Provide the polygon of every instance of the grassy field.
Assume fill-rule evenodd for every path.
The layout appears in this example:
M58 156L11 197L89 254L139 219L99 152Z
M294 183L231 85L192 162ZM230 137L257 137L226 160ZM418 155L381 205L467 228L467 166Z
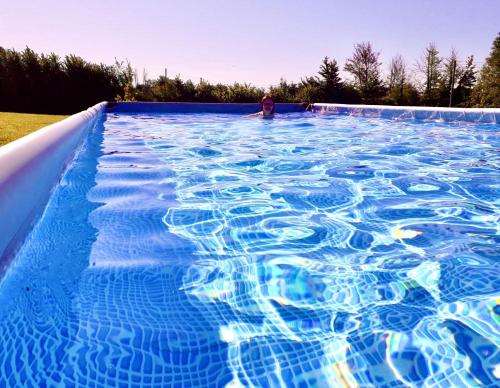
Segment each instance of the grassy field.
M68 116L60 115L53 115L31 114L18 113L0 112L0 146L26 135L45 126L61 120Z

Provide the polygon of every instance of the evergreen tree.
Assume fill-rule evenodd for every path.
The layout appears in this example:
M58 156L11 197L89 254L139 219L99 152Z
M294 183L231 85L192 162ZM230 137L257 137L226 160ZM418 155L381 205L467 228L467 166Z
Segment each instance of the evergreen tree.
M440 97L440 105L450 107L454 106L455 98L455 89L458 83L458 80L461 78L463 71L462 67L458 64L458 56L456 50L453 48L450 54L443 62L442 73L440 79L441 86Z
M123 94L123 85L120 84L120 80L123 76L120 69L114 67L101 64L90 63L74 55L68 55L63 61L55 54L44 55L36 53L28 47L21 52L11 49L4 49L0 47L0 110L19 112L46 113L74 113L104 100L112 101L119 92Z
M490 54L481 70L479 80L473 92L473 101L476 106L483 107L500 107L500 32L495 39Z
M354 52L352 57L347 60L344 69L354 76L354 84L361 94L362 97L365 102L371 102L381 94L382 88L379 57L379 53L374 51L370 42L362 42L354 46Z
M439 53L434 43L430 43L426 48L421 61L418 64L418 68L424 77L424 81L422 101L423 105L437 105L439 100L441 77L441 58L439 57Z
M21 83L18 86L20 92L22 92L24 109L30 112L36 112L38 107L37 108L38 102L44 98L43 91L38 87L42 81L42 68L39 61L39 57L33 50L27 47L21 53L22 69L24 76Z
M49 112L55 108L56 106L61 107L66 103L64 100L66 92L64 86L68 82L62 67L60 58L56 54L52 53L48 55L40 54L40 64L43 76L42 82L37 86L43 93L43 98L38 101L38 108L40 112Z
M25 79L21 55L22 54L14 50L9 49L1 51L3 55L0 56L0 60L2 60L2 66L0 66L0 70L3 74L0 74L1 85L0 90L0 111L21 111L24 102L23 98Z
M319 72L321 85L323 89L324 97L325 102L335 101L339 98L343 84L339 75L339 70L337 62L334 58L330 60L327 55L320 66Z
M467 60L460 77L459 78L457 87L454 96L456 106L471 107L471 96L473 88L476 82L476 73L473 56L472 55L467 58Z

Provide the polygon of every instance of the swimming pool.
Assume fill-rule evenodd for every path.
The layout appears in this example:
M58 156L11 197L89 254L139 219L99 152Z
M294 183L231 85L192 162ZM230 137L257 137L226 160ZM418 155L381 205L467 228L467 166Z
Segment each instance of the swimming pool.
M500 377L498 208L499 192L499 125L424 121L403 121L307 113L288 113L271 120L232 114L143 114L110 113L92 131L51 197L46 210L14 258L0 285L0 386L239 386L454 386L495 385Z

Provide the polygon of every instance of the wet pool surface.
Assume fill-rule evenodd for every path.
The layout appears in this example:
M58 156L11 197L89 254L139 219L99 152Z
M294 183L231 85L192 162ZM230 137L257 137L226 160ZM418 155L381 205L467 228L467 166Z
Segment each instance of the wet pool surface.
M95 128L54 193L45 212L0 282L0 386L300 386L426 386L433 387L497 385L500 378L500 264L499 235L500 143L498 125L397 121L306 113L281 115L272 120L235 115L197 114L182 115L108 114L105 121Z

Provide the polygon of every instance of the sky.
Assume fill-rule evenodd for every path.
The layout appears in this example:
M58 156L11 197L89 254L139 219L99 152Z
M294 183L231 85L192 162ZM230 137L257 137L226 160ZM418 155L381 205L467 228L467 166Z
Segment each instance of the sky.
M213 82L246 82L265 87L279 82L280 78L297 82L303 77L316 74L323 57L335 58L342 69L346 59L352 55L354 43L369 41L379 53L385 73L391 58L396 54L401 54L412 70L427 44L434 42L443 56L455 48L463 60L472 53L479 64L483 63L500 28L500 0L348 0L344 1L248 0L78 0L0 0L0 46L20 50L28 46L37 52L53 52L59 55L76 54L90 61L112 64L116 58L122 60L128 59L137 71L141 82L144 68L149 78L155 78L166 70L169 78L179 74L184 79L191 79L196 82L201 78Z

